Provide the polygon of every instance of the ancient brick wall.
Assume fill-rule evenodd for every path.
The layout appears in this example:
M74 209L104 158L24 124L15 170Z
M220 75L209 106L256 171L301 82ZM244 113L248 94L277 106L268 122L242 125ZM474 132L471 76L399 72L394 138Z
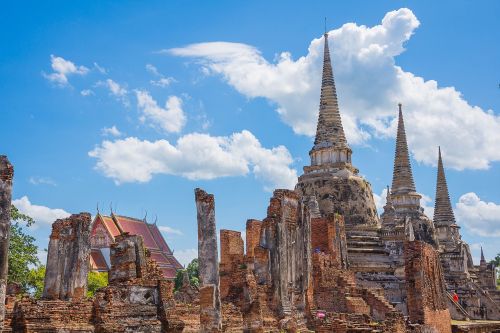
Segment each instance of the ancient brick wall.
M421 241L406 241L404 245L405 263L405 270L407 285L407 301L409 318L411 322L431 327L441 333L447 333L451 332L451 319L447 304L445 284L439 256L432 246Z
M115 284L132 280L132 279L141 278L145 270L146 262L146 255L142 236L138 235L131 235L126 234L122 235L118 235L115 240L115 243L111 244L110 251L111 268L109 274L109 280L110 284Z
M249 219L246 223L246 255L248 259L255 257L254 256L254 249L259 245L260 239L260 234L262 225L262 221L257 220L253 219Z
M333 214L329 214L327 217L311 218L311 247L313 252L321 252L330 254L332 259L336 261L340 267L347 268L347 245L345 229L343 218L339 215Z
M53 224L49 242L43 298L53 300L58 299L65 300L82 298L86 296L87 288L87 276L89 268L90 242L90 231L91 217L89 213L72 214L69 218L55 220Z

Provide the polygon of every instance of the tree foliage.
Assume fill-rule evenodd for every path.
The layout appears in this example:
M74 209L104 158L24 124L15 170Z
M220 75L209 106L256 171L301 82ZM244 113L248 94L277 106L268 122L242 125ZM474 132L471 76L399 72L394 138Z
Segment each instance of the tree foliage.
M178 290L182 285L184 272L187 271L191 285L198 287L199 285L199 275L198 258L194 258L188 265L186 269L182 269L177 271L175 279L175 290Z
M26 234L23 230L23 225L28 226L33 225L34 221L32 218L24 214L20 213L16 207L12 205L11 210L11 222L8 259L8 282L16 283L20 285L23 291L27 292L31 288L30 275L31 268L36 268L41 264L37 256L38 248L35 244L35 238Z
M44 281L46 269L45 265L40 265L40 266L30 269L27 280L27 286L26 284L27 289L33 296L33 297L38 299L42 296L44 285Z
M100 272L90 271L88 275L88 288L87 295L88 297L92 297L94 296L96 291L99 289L108 285L108 273L106 272Z

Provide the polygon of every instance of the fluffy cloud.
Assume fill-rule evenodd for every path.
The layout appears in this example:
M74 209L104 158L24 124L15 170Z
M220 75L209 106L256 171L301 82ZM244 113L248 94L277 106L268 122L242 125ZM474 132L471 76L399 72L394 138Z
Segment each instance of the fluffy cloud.
M42 72L42 74L45 78L54 83L61 86L66 86L68 83L68 76L73 75L84 75L88 73L89 69L84 66L77 66L72 62L61 57L51 55L51 65L53 72L48 74Z
M289 152L283 145L269 149L262 147L256 136L245 130L227 137L216 137L205 134L195 133L186 135L179 138L175 146L164 140L152 141L142 140L132 137L114 141L103 141L100 146L89 152L89 156L97 159L96 169L100 171L106 176L112 178L118 184L128 182L149 182L154 174L165 174L181 176L191 180L210 179L232 176L243 176L252 173L257 178L263 181L267 190L274 188L293 188L297 180L297 172L289 166L294 162Z
M180 230L172 228L168 226L158 226L159 230L167 234L183 235L183 234Z
M106 81L101 81L97 82L96 86L102 86L106 87L109 91L110 95L114 96L117 100L121 102L123 105L129 107L130 103L127 96L128 94L128 90L123 86L116 82L111 79L107 79Z
M500 150L496 149L496 143L500 141L500 118L490 110L485 111L479 107L470 105L454 87L439 87L437 81L425 79L407 71L396 65L396 57L405 51L404 45L410 38L420 23L411 10L403 8L387 13L380 24L372 27L350 23L329 32L334 67L343 121L349 141L356 144L364 143L373 136L394 137L396 132L397 103L401 101L404 105L408 141L415 159L426 164L436 165L436 145L441 145L448 166L458 169L487 169L491 162L500 160ZM323 38L311 40L307 55L294 60L289 52L282 52L274 63L268 62L256 48L245 44L222 42L199 43L164 51L170 54L198 58L205 73L221 75L231 86L247 97L264 97L276 103L276 109L283 121L299 134L314 135L319 101Z
M119 130L115 125L111 126L113 127L107 128L106 127L101 130L102 135L105 136L110 136L117 137L122 136L122 134Z
M48 177L43 177L33 176L29 178L29 182L34 185L44 185L57 186L56 182L50 178Z
M198 250L193 248L194 249L188 249L176 251L174 253L175 258L185 267L194 259L198 257Z
M167 100L164 108L159 106L158 104L147 91L141 90L136 90L137 104L138 109L142 112L140 119L142 123L148 121L155 127L157 127L167 133L177 133L181 131L186 122L186 117L182 108L182 100L176 96L170 96Z
M158 80L151 80L150 83L155 86L162 87L166 87L170 85L171 83L175 82L175 79L171 77L166 77L158 71L158 70L154 65L148 64L146 66L146 70L153 75L158 77Z
M473 233L480 236L487 237L500 237L500 205L492 202L482 201L476 193L471 192L465 194L460 197L455 210L457 219L460 224L463 225Z
M35 222L47 224L52 224L55 220L67 217L71 214L61 209L53 209L45 206L37 205L32 204L27 196L24 196L19 199L13 200L12 204L22 213L27 215L33 218Z
M80 93L81 95L86 97L89 96L94 95L94 92L92 90L88 89L83 89L85 90L81 90Z

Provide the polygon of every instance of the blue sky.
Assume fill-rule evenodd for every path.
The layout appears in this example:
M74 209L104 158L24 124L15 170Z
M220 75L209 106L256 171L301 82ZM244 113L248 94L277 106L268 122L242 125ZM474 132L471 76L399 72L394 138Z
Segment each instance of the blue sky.
M408 1L295 2L291 1L213 2L200 1L58 2L44 3L19 1L4 5L0 18L0 154L7 154L15 167L14 198L18 207L38 219L37 227L31 230L41 248L46 248L52 220L69 212L88 211L95 215L97 203L106 214L111 204L119 214L158 220L170 245L184 262L196 253L196 220L193 188L202 187L215 195L218 227L244 231L246 218L264 218L272 187L293 185L294 178L308 163L319 97L322 34L326 17L343 122L353 150L353 162L371 183L377 199L384 204L383 189L391 182L397 101L403 104L417 190L426 196L425 206L432 209L436 174L437 146L441 144L451 197L464 240L470 242L475 259L482 243L487 258L492 258L500 249L496 241L500 236L500 142L499 35L496 15L500 10L498 1L444 1L439 3Z

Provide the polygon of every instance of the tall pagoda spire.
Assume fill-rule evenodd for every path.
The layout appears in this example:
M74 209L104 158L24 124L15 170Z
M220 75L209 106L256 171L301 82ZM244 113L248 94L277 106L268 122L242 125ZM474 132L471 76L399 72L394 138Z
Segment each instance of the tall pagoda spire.
M455 224L455 219L451 203L446 179L442 160L440 146L438 149L438 163L437 180L435 200L434 219L434 223L436 226L441 225L450 225Z
M352 151L348 145L342 124L332 67L328 42L328 33L324 33L324 53L321 92L320 101L319 112L316 135L313 148L310 152L311 160L311 165L319 165L341 163L346 164L350 164Z
M319 114L314 148L319 148L331 146L340 147L344 148L348 146L344 131L342 124L339 108L330 55L328 43L328 33L324 33L324 54L322 80Z
M401 103L399 103L399 113L397 134L394 165L392 185L392 194L406 193L411 192L416 192L415 186L413 178L409 156L407 141L406 136Z
M481 245L481 253L480 266L486 266L486 264L487 264L485 259L483 249Z

